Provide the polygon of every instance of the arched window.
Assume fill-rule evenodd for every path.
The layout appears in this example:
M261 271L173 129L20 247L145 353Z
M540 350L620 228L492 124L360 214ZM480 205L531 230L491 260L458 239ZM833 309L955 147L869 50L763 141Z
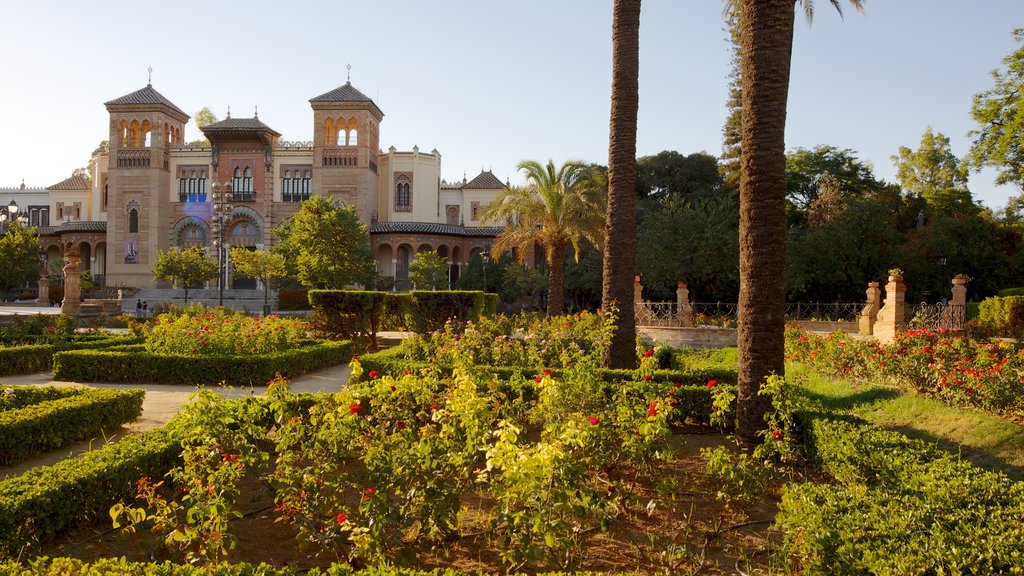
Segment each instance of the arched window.
M292 185L291 176L292 172L286 169L283 180L282 192L283 196L282 197L283 201L287 202L291 201L292 189Z
M411 211L410 185L409 178L403 174L396 179L395 200L395 211Z
M252 171L250 167L246 167L244 171L243 181L242 186L243 186L242 191L248 193L253 192L253 182Z
M311 172L307 170L303 172L302 185L301 195L303 200L309 199L311 190Z
M129 210L128 217L128 233L138 233L139 229L139 214L138 209L133 207Z
M240 168L236 167L233 173L232 191L235 193L238 193L242 191L242 173Z
M356 146L358 143L358 130L354 127L350 129L349 134L348 141L348 145L352 146Z

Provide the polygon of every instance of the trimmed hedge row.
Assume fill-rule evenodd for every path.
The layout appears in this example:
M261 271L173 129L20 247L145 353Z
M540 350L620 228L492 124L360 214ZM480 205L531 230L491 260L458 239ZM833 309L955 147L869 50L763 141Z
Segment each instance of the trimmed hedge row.
M11 410L16 410L30 405L68 397L80 394L82 390L77 388L63 388L51 386L46 387L28 386L2 386L0 390L0 413Z
M166 561L159 563L144 563L130 562L124 559L102 559L90 564L71 558L49 558L45 557L23 562L0 563L0 576L23 574L38 576L63 576L69 574L79 574L83 576L280 576L293 576L301 574L312 576L471 576L466 573L448 568L433 569L429 571L395 567L371 567L357 569L347 564L335 564L326 569L314 568L308 571L290 567L276 567L264 564L224 564L212 566L197 566L176 564ZM616 576L611 572L549 572L538 576Z
M145 392L140 389L119 390L105 389L79 389L75 395L28 405L16 410L0 412L0 466L9 466L42 452L63 447L72 443L136 420L141 416Z
M0 347L0 376L4 376L44 372L52 370L54 354L61 351L103 349L115 346L132 344L139 341L134 336L108 335L100 337L91 335L76 336L76 340L68 344L58 345L45 344L41 345L30 345L7 347Z
M55 379L79 382L112 382L179 384L193 385L222 383L234 386L264 385L278 374L291 378L328 367L347 362L351 358L353 347L351 341L333 342L325 341L278 353L253 356L222 355L218 356L194 356L155 354L142 351L132 352L106 350L61 352L54 355Z
M985 471L927 443L861 423L818 417L808 424L810 454L837 480L837 485L793 484L784 493L777 522L785 534L784 549L792 570L810 574L1024 574L1024 484L1012 481L1004 475Z
M107 517L110 506L121 500L129 500L135 496L135 483L141 476L160 477L180 459L180 442L169 432L162 429L124 437L119 442L51 466L34 468L19 476L0 481L0 558L22 556L35 549L38 544L61 533L77 523Z
M417 333L427 333L442 329L449 319L460 322L479 320L482 315L493 314L497 311L498 298L496 294L487 294L481 291L414 291L399 294L377 291L328 290L310 290L309 300L314 310L321 316L321 329L349 338L359 335L365 335L373 339L378 331L389 325L404 324Z
M673 389L676 414L682 419L690 418L700 422L707 423L711 413L712 396L707 384L710 380L716 380L727 386L735 385L737 374L735 370L721 369L705 369L691 371L657 370L652 373L651 382ZM357 376L350 376L350 383L363 382L374 369L381 375L400 377L406 371L416 372L434 366L432 363L407 360L405 349L400 345L380 352L359 356L359 362L363 372ZM527 390L520 392L527 397L533 397L533 379L542 371L533 367L495 366L475 366L474 370L493 375L498 381L524 380ZM634 379L634 371L621 369L600 369L594 375L610 384ZM552 378L561 378L565 372L563 368L551 368ZM443 375L451 375L453 366L440 366ZM677 383L681 385L677 388L673 387Z

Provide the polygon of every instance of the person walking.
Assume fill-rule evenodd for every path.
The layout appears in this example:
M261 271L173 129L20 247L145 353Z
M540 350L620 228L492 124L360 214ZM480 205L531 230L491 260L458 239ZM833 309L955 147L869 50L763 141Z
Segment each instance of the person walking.
M142 301L142 313L144 317L148 317L148 305L146 301Z
M141 299L137 299L136 310L136 317L138 318L142 316L143 305L141 301Z

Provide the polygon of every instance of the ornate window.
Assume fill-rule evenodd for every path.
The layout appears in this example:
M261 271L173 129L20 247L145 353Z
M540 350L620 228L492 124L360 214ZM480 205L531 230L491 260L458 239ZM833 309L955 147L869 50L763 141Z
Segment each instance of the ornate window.
M179 202L206 202L207 188L206 190L207 172L206 167L198 166L183 166L179 172Z
M446 205L446 224L451 225L459 225L459 205Z
M410 180L406 174L397 175L396 181L395 196L395 211L411 211L411 203Z
M303 166L286 166L282 175L282 201L287 202L301 202L309 199L311 192L311 177L312 173L311 166Z
M135 207L131 207L128 212L128 233L138 233L139 229L139 210Z
M480 202L475 201L471 203L471 221L478 221L479 219Z
M230 230L230 242L231 246L236 246L253 247L260 242L258 227L249 221L243 220L233 225Z

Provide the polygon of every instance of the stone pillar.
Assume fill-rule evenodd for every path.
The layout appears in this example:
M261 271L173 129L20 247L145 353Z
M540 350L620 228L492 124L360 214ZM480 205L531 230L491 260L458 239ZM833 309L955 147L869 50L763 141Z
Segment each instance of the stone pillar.
M643 287L641 283L641 277L637 274L634 278L634 318L636 326L641 326L646 325L645 319L646 317L646 310L643 304L642 297L642 293ZM622 310L623 314L626 310Z
M685 282L679 281L677 285L677 306L676 319L679 327L692 327L692 308L689 302L688 288Z
M64 282L64 297L61 308L62 314L73 316L79 315L81 308L81 287L80 283L81 275L81 271L79 266L80 260L80 255L76 252L70 252L65 254L67 261L67 265L63 268Z
M905 287L902 276L889 276L886 288L886 296L884 305L878 313L878 320L874 327L874 334L878 341L884 344L888 344L894 341L897 335L906 329L905 316Z
M952 281L952 298L951 305L960 306L966 306L966 285L968 280L964 278L954 278Z
M37 303L41 306L49 306L49 291L48 276L44 268L38 280L38 284Z
M859 320L859 334L866 335L872 335L875 324L877 320L880 307L881 293L878 282L869 282L866 292L867 299Z
M642 303L642 293L643 287L641 281L641 277L638 275L636 275L634 281L634 303L638 304Z

